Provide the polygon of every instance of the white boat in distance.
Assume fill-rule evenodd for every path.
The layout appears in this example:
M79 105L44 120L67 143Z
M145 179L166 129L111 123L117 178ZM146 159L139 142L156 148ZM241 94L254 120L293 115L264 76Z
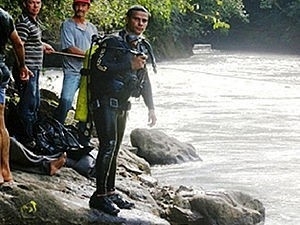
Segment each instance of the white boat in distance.
M211 44L194 44L193 49L193 53L196 54L211 52L212 51Z

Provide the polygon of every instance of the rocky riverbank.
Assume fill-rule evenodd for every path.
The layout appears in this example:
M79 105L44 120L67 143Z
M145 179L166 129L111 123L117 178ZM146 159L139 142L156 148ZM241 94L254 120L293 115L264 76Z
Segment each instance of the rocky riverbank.
M192 225L246 225L263 224L265 215L263 204L245 193L230 191L218 191L196 190L191 187L182 186L177 188L169 186L161 186L151 174L151 167L147 160L150 156L153 165L157 162L154 160L166 155L166 147L168 150L168 157L172 163L178 163L189 160L197 160L201 163L200 157L195 155L193 148L190 144L182 143L156 130L138 129L131 132L131 138L134 142L135 147L129 146L122 146L118 160L117 189L124 198L135 203L135 208L131 210L121 210L117 218L89 208L88 204L89 198L95 189L95 180L86 178L70 168L64 167L53 176L41 175L23 172L19 170L13 171L14 183L0 186L0 225L35 224L59 225L112 224L133 225L137 224L150 225L177 225L181 224ZM144 158L137 156L144 154ZM151 155L152 150L156 156ZM151 152L146 150L151 148ZM182 157L178 158L179 153Z
M144 129L136 128L130 134L131 146L122 145L118 160L116 187L119 193L127 200L135 203L135 207L131 210L121 210L117 218L88 207L89 199L95 189L95 180L81 175L72 168L64 167L52 176L25 172L21 170L13 170L14 182L0 186L0 225L34 225L38 224L55 225L88 225L93 224L110 225L114 224L123 225L223 225L255 225L264 223L265 211L263 203L245 193L227 190L221 191L197 190L192 187L187 187L183 185L179 187L165 186L160 185L155 178L151 176L151 165L162 165L195 161L201 163L201 157L196 154L196 150L191 144L182 142L155 129ZM41 93L42 98L40 110L40 114L51 116L53 111L57 104L58 97L52 92L44 89ZM7 94L12 97L9 101L13 100L15 95L11 89ZM12 144L10 148L18 146Z

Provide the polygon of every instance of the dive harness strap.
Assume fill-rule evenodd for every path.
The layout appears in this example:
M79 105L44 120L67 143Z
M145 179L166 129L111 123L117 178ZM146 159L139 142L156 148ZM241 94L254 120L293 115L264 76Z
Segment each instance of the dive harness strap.
M117 98L109 97L102 97L101 99L97 99L90 102L91 111L102 107L103 106L108 106L112 108L113 109L118 110L122 110L129 111L131 108L131 102L129 101L125 101L127 102L121 103Z

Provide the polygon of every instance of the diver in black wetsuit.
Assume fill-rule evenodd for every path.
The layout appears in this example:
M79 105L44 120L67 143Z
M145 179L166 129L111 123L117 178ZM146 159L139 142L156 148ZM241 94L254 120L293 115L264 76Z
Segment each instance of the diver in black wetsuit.
M98 48L92 56L91 61L90 77L88 83L90 95L90 107L93 120L95 125L99 140L99 152L96 161L96 190L90 199L89 203L91 208L95 208L112 215L117 215L120 208L130 209L135 205L123 199L120 195L115 192L115 187L116 165L117 157L124 133L126 122L127 113L130 108L129 98L142 96L148 109L148 118L149 126L154 126L156 122L151 86L146 67L146 62L149 57L155 70L155 61L150 44L146 41L142 35L148 24L150 13L142 6L137 5L132 7L127 11L126 18L126 27L117 36L109 36L102 40Z

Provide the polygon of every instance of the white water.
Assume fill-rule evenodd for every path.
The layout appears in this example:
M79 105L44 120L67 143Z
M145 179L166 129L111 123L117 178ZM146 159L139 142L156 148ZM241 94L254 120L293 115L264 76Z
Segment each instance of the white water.
M158 122L156 128L182 141L191 143L196 149L203 161L177 165L159 166L152 167L152 175L158 179L161 184L178 186L182 184L193 187L208 190L222 189L243 191L262 201L266 209L266 218L265 225L300 225L300 108L300 57L291 55L261 55L253 53L238 53L213 51L199 54L187 59L161 63L158 66L158 74L151 74ZM129 134L132 129L139 127L147 127L147 111L140 98L140 102L133 100L133 105L128 122L124 143L129 143ZM55 90L62 84L54 83Z

